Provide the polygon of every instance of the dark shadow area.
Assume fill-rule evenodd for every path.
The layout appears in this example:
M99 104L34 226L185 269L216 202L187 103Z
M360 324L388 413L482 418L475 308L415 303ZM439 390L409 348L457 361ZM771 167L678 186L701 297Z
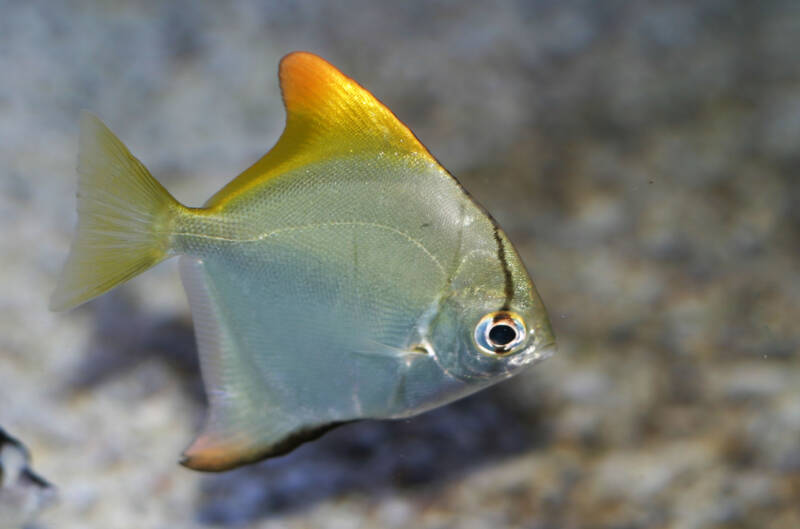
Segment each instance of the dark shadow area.
M403 421L365 421L343 425L317 440L305 444L287 455L224 473L204 476L197 500L197 519L204 524L242 524L273 515L300 510L319 501L349 492L380 496L402 488L435 487L490 462L519 453L546 442L546 434L539 423L540 412L535 403L525 403L525 408L500 385L436 410ZM85 358L74 370L68 386L70 391L86 390L126 374L144 361L157 359L180 380L185 391L202 407L205 401L191 323L181 319L158 319L139 310L125 295L124 290L102 297L90 306L96 317L95 330Z
M545 442L546 433L539 428L537 414L529 407L524 411L516 407L499 386L408 420L396 421L366 421L343 426L285 456L204 479L198 500L198 519L203 524L242 524L275 514L301 510L316 502L348 492L380 496L399 489L436 487L488 463L531 449Z
M67 391L76 392L90 389L111 379L127 373L144 362L155 359L174 373L185 389L186 393L201 404L206 404L192 325L190 319L177 317L165 318L152 315L140 310L125 293L124 288L102 296L86 307L93 312L95 324L86 354L83 359L75 368L67 380Z

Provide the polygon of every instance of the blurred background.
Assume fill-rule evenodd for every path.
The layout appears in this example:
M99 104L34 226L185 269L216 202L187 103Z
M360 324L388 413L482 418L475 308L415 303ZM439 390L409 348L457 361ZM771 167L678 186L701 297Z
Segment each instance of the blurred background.
M40 529L103 528L625 528L796 528L800 526L800 131L800 3L795 0L499 1L319 1L149 2L92 1L38 2L0 0L0 424L30 446L36 470L60 487L60 502L39 519ZM174 262L166 262L115 292L67 314L51 314L46 306L73 232L78 113L86 108L100 116L180 201L196 206L264 153L276 140L285 122L276 76L279 58L297 48L317 52L364 85L396 113L503 225L525 260L552 317L560 353L523 375L445 408L403 422L366 422L340 428L284 457L221 475L196 474L177 465L178 456L200 426L205 407L187 306Z

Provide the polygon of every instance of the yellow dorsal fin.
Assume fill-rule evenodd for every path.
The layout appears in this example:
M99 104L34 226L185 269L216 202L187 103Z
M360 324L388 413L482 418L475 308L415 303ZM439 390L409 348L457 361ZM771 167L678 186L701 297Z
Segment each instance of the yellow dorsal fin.
M385 106L368 91L322 58L307 52L292 52L281 60L279 72L282 95L287 114L286 125L281 137L271 150L210 199L206 206L214 206L258 183L305 165L337 156L368 152L394 152L413 153L434 159L408 128Z

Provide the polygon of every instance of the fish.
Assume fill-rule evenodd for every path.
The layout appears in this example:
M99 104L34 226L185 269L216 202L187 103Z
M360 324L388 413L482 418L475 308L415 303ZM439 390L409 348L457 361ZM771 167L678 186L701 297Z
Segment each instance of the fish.
M55 488L48 482L33 471L30 467L30 454L27 448L18 440L12 437L0 427L0 529L17 529L31 522L46 508L54 502L56 495Z
M181 464L198 471L222 471L285 453L339 425L364 419L403 419L442 406L521 372L555 352L555 341L545 307L516 249L496 222L389 109L362 86L316 54L293 51L279 62L279 80L286 116L285 130L267 153L211 197L201 208L179 204L98 118L86 112L81 117L78 164L77 231L50 305L54 311L78 306L168 258L179 255L179 269L190 307L209 407L202 431L182 454Z

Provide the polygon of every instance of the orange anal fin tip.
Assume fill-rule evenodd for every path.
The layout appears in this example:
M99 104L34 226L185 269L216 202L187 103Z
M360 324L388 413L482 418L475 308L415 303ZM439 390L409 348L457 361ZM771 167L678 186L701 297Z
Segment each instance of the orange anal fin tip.
M208 436L204 435L197 438L183 453L179 462L183 466L193 470L209 472L219 472L232 469L252 461L253 459L250 453L239 446L226 443L216 442Z
M179 462L183 466L197 471L212 472L220 472L273 457L284 455L292 451L303 443L317 439L332 429L355 421L338 421L311 427L303 428L288 434L272 444L264 443L259 443L248 445L242 445L229 442L218 441L206 434L199 436L184 452Z

